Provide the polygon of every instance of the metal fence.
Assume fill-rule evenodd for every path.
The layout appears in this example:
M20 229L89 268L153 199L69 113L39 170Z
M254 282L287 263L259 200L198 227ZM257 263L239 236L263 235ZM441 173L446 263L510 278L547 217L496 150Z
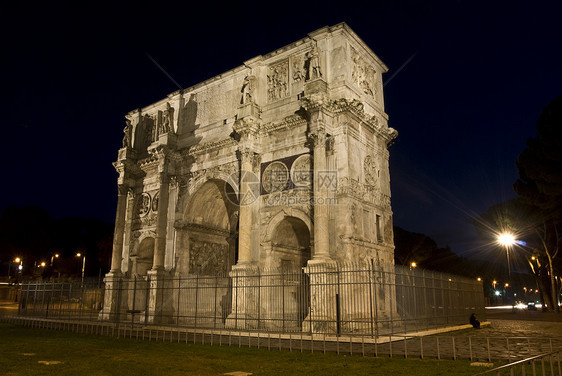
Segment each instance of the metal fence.
M22 316L69 319L76 320L97 320L99 313L103 306L104 288L103 282L96 280L97 281L71 282L44 282L24 281L21 286L19 297L19 301L18 314Z
M300 333L359 336L372 338L463 324L467 324L470 313L475 313L480 319L484 319L484 299L481 282L452 275L398 266L388 270L375 268L372 264L335 264L331 266L314 266L298 270L272 269L233 270L228 276L192 275L180 278L143 276L123 277L106 284L97 282L71 283L45 282L27 282L22 285L19 314L25 316L87 320L99 320L144 325L150 324L204 329L241 330L276 333Z
M562 351L558 350L550 353L535 356L492 369L481 373L476 374L473 376L496 375L512 375L510 376L519 375L526 375L561 376L562 374L561 360L560 360Z

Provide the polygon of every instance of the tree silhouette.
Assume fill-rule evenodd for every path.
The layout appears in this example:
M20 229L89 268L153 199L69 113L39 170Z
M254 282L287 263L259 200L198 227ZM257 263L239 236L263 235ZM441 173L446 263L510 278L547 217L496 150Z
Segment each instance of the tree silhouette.
M560 248L562 229L562 94L547 105L542 112L537 122L538 137L527 140L527 147L518 158L517 163L519 178L514 185L515 190L521 198L535 209L535 214L529 222L534 229L538 241L539 249L543 252L548 261L551 289L552 308L559 311L554 268L554 260L557 256Z

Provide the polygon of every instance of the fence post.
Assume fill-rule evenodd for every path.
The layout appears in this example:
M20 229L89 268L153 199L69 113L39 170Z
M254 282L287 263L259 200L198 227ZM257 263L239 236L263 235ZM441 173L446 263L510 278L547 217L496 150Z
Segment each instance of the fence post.
M285 280L284 269L281 270L282 286L282 331L285 332Z
M341 321L340 304L339 293L337 293L335 294L336 314L336 322L337 336L339 337L341 334Z
M214 300L214 313L213 328L216 329L217 310L217 299L218 281L218 277L219 276L215 277Z
M370 323L371 337L372 339L374 335L373 326L374 317L373 314L373 298L372 294L373 282L373 271L372 269L373 259L371 258L369 266L368 274L369 278L369 298L370 318Z
M59 304L59 311L58 316L60 317L62 313L63 294L64 292L64 283L59 282L60 289Z
M84 282L83 284L82 282L80 291L79 308L79 320L81 320L82 314L83 301L84 293Z
M67 303L69 308L68 311L68 316L70 319L71 310L72 288L72 284L73 283L69 282L69 288L68 299L68 303Z
M178 297L176 311L176 325L179 326L180 305L181 291L181 278L178 278ZM178 335L178 343L179 341L179 333Z
M18 315L20 315L22 310L23 293L25 284L25 282L22 282L20 289L20 296L18 304ZM16 300L17 298L17 289L16 291Z
M146 324L149 320L149 305L151 282L151 276L149 275L147 275L147 281L145 297L145 322Z
M198 308L198 304L199 286L199 274L196 274L196 278L195 297L195 311L194 326L197 327L197 322Z

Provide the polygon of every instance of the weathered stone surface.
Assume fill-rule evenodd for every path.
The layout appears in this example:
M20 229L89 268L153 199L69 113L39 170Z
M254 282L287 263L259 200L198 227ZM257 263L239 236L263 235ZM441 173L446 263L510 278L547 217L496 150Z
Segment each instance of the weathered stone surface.
M236 264L262 268L302 267L335 262L373 262L382 267L393 264L393 246L388 147L396 136L396 131L388 127L382 92L382 74L388 69L347 25L343 23L311 32L307 37L274 52L248 60L243 65L189 88L171 94L160 101L127 114L122 148L115 166L119 174L118 182L131 198L123 194L118 209L112 273L122 273L126 277L152 278L151 283L162 276L227 275Z

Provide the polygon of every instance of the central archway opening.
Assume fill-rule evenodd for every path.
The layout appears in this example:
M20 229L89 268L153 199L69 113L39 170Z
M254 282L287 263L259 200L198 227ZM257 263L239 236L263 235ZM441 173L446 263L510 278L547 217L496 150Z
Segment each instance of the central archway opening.
M308 227L301 219L294 217L285 217L276 227L272 235L272 243L274 255L277 259L279 268L295 270L305 266L311 257L310 242L310 233Z
M189 274L206 275L226 275L237 260L237 246L238 204L232 200L236 196L231 186L221 180L208 180L193 195L187 208L185 219L187 226L185 230L188 238L187 245L187 254L183 254L189 261L184 266Z
M310 230L304 221L296 217L286 216L275 226L271 239L273 256L274 260L273 265L277 265L278 269L277 280L273 283L278 283L276 290L269 294L269 314L276 319L272 320L272 327L275 323L287 331L298 331L302 329L302 322L308 314L310 306L309 277L304 273L303 268L311 258L310 239Z
M155 240L153 237L148 237L143 239L139 245L135 256L131 257L133 264L133 275L143 276L143 277L147 275L147 271L151 269L153 264Z

